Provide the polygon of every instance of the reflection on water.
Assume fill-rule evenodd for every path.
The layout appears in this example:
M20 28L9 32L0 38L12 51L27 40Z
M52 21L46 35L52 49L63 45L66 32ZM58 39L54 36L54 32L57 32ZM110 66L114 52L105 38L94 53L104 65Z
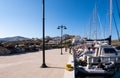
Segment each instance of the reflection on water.
M111 78L120 78L120 71L116 72L114 76Z
M120 78L120 71L119 71L114 74L116 75L110 76L88 76L76 77L74 78Z
M74 77L77 78L109 78L111 77L101 76L86 76L82 77ZM118 77L117 76L117 78L118 78Z

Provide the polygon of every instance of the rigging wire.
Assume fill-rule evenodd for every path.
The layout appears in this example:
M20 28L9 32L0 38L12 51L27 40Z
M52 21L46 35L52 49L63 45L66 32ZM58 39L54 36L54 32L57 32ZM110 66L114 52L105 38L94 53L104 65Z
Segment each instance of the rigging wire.
M120 40L119 31L118 30L116 22L114 15L113 13L113 18L115 25L116 30L118 37L119 42Z
M120 11L118 3L118 0L116 0L117 11L119 16L120 19Z
M92 24L92 16L90 16L90 21L89 19L90 24L90 28L89 35L89 39L91 39L91 32L92 28L91 30Z
M104 37L104 33L101 21L99 15L97 14L98 19L100 27L101 33L102 31L103 39L106 37Z

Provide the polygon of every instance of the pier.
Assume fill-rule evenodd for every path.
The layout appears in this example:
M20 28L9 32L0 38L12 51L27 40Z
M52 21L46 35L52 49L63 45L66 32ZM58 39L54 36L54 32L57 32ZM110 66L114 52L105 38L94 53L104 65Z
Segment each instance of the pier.
M72 55L69 54L69 52L64 52L63 50L63 55L60 55L60 49L52 49L50 50L46 50L46 63L48 67L46 68L41 68L40 66L42 63L42 51L30 53L15 55L5 56L1 56L0 59L0 78L74 78L74 71L67 71L65 70L65 66L68 62L69 60L69 63L72 58ZM71 77L67 77L66 74L69 76Z

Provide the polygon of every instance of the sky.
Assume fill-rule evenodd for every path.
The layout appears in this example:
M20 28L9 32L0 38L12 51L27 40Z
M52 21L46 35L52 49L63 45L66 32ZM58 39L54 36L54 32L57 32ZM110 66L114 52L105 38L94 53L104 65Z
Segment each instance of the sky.
M86 37L95 38L95 33L93 32L97 31L97 38L104 38L109 36L109 1L111 0L45 0L45 36L49 36L53 37L56 36L60 36L60 30L57 29L57 27L62 25L67 27L67 30L63 30L63 32L64 34L79 35L82 37ZM0 0L0 38L16 36L21 36L31 38L42 38L42 32L43 34L42 27L42 0ZM120 19L118 16L117 8L116 7L115 0L113 0L113 12L115 17L119 32L120 32ZM112 39L118 39L116 31L114 24L114 20L112 23ZM93 18L95 18L96 16L96 23L93 22ZM96 6L96 14L94 14L95 10L95 4ZM120 4L120 0L118 0L118 4ZM90 33L90 29L91 27L91 31Z

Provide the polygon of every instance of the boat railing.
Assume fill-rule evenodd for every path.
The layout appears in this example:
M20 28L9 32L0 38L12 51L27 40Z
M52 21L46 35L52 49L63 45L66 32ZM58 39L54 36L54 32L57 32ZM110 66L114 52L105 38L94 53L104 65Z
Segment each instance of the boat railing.
M115 57L111 56L113 57L109 56L98 56L94 57L90 56L87 56L87 63L90 64L98 64L99 63L99 59L101 63L108 64L112 62L116 63L120 63L120 56L113 56Z

